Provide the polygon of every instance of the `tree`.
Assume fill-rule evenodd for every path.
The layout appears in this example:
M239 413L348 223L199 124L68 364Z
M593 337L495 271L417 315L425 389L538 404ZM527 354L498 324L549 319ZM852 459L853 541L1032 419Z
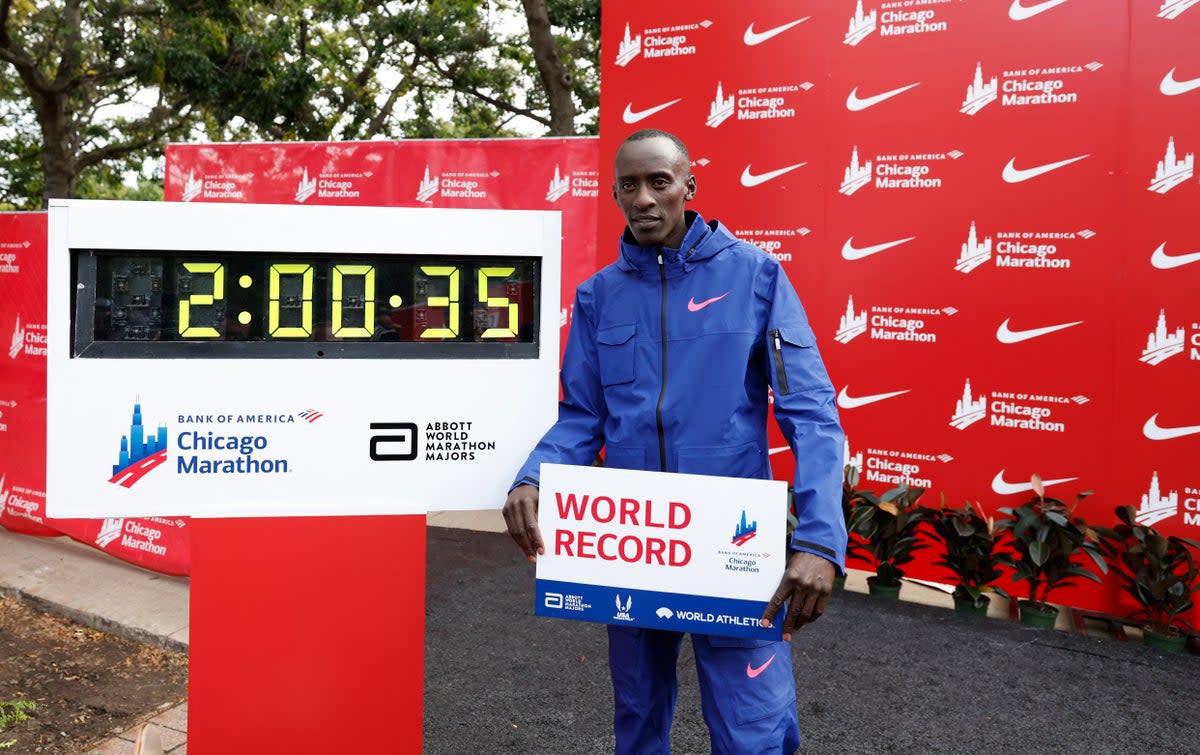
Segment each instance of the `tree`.
M463 0L92 0L0 0L0 72L7 68L18 76L0 75L0 201L32 209L49 198L95 192L108 197L124 174L139 174L166 141L202 137L212 140L338 140L405 137L479 137L514 135L540 129L556 135L596 131L594 112L598 102L599 0ZM524 10L529 31L519 25L520 9Z

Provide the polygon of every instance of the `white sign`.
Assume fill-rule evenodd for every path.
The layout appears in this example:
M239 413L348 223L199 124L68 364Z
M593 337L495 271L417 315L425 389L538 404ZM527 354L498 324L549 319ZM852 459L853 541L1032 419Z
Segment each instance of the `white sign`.
M55 201L50 206L49 262L47 510L50 517L196 516L203 517L391 514L501 506L513 474L556 415L561 231L558 212ZM497 289L508 268L492 259L519 259L538 275ZM409 272L408 290L383 290L386 265ZM258 338L217 332L236 323L263 334ZM433 344L415 333L441 335ZM288 302L287 281L296 289Z
M537 615L709 634L775 639L781 638L782 615L771 628L759 628L759 618L777 587L786 565L787 490L784 481L747 479L542 464L538 516L546 553L537 559L536 611Z

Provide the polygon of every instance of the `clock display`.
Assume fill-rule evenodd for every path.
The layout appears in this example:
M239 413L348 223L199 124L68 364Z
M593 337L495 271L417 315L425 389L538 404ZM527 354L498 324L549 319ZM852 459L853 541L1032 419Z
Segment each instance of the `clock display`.
M74 357L227 357L302 358L306 357L537 358L539 258L426 255L388 255L178 252L152 253L105 250L75 251Z

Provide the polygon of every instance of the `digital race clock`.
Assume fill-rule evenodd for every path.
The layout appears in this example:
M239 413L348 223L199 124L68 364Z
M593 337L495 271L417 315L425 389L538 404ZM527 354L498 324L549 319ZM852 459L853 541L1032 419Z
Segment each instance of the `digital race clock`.
M74 254L75 290L73 355L80 357L148 357L200 358L222 356L315 358L320 357L394 358L536 358L539 259L527 257L491 257L483 259L458 256L259 253L221 255L190 250L167 255L119 250L77 250Z
M422 513L429 510L501 507L514 472L557 414L561 229L558 212L78 201L54 200L49 213L47 508L52 517L194 516L201 517Z

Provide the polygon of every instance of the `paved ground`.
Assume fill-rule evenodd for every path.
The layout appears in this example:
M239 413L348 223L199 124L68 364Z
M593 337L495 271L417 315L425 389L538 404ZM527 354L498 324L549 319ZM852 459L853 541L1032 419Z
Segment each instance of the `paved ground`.
M887 602L860 594L862 573L856 573L822 620L802 631L796 642L798 697L806 753L1057 753L1200 752L1192 708L1200 692L1200 656L1160 656L1138 644L1026 628L999 618L979 619L912 602ZM533 573L504 534L430 526L426 645L425 752L436 755L472 752L563 755L611 752L611 703L603 626L533 617ZM42 606L101 628L173 646L187 643L187 580L156 576L69 542L27 538L0 531L0 592L18 592ZM709 753L689 646L680 658L681 689L673 740L675 753ZM186 704L158 714L164 741L171 755L186 753ZM106 755L132 753L132 730L93 751ZM946 595L917 585L905 585L906 597L946 605ZM431 517L431 524L498 526L490 517Z

